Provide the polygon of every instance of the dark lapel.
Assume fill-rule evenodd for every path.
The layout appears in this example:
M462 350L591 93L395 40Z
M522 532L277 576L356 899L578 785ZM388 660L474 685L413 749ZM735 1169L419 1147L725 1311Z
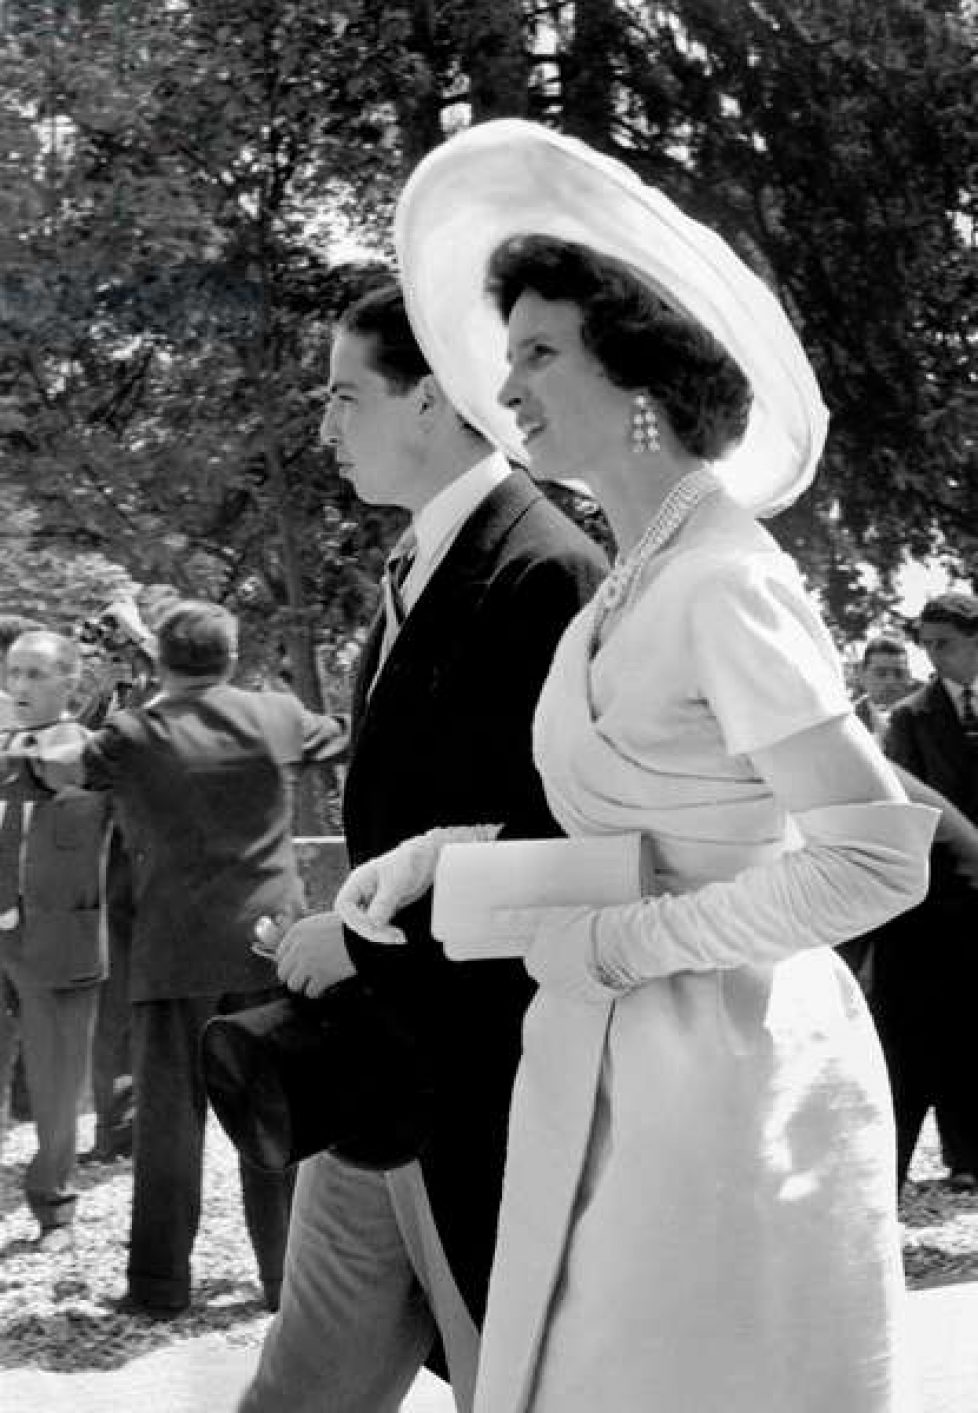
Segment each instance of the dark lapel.
M355 749L365 717L370 691L370 686L376 673L383 641L385 624L385 614L382 606L370 624L359 661L351 700L351 747Z
M949 771L966 773L971 767L971 755L967 739L952 698L940 679L935 679L925 689L923 696L924 713L924 728L931 737L932 746L945 758Z
M461 529L445 557L436 568L408 616L377 679L370 691L383 635L383 614L374 619L363 652L353 699L355 744L379 727L416 680L430 685L431 673L451 649L451 645L470 630L472 619L488 586L498 555L499 546L512 526L542 494L523 472L515 471L480 503Z

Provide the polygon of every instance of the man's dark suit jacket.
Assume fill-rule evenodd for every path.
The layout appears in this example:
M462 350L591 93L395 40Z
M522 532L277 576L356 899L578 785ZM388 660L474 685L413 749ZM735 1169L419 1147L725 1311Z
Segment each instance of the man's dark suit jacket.
M974 1081L974 999L978 989L978 950L975 946L978 894L957 870L949 846L938 840L931 849L931 883L925 901L892 921L875 936L870 1002L884 1047L894 1096L898 1146L898 1179L905 1178L927 1108L935 1105L945 1158L951 1167L978 1174L978 1125ZM886 755L947 797L974 822L978 823L978 751L969 743L951 697L937 678L894 706L885 739Z
M365 647L353 707L353 745L344 794L344 832L354 866L435 825L499 823L511 838L558 835L532 761L531 730L534 707L562 631L608 570L603 554L550 503L523 473L513 472L474 512L420 594L368 696L380 652L383 624L378 618ZM398 916L409 940L406 948L377 947L348 932L348 945L360 975L382 989L432 1054L439 1085L437 1124L420 1161L436 1223L460 1291L478 1324L483 1316L500 1196L510 1092L520 1053L521 1022L533 988L521 963L508 961L448 962L430 934L430 898Z
M939 678L935 678L893 707L885 738L886 755L945 796L973 822L978 824L978 751L969 742L952 699ZM933 848L930 899L975 906L975 893L955 868L948 847L939 841Z
M270 964L250 951L256 920L263 915L300 916L304 901L291 838L294 779L302 765L331 758L337 750L326 718L311 714L291 694L244 691L226 684L159 697L141 708L117 712L90 740L83 755L86 788L111 790L133 870L134 908L130 993L133 1001L260 991L278 983Z

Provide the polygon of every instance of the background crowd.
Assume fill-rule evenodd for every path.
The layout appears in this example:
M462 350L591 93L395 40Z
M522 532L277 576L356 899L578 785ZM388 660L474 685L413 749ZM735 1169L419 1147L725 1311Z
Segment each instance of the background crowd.
M5 693L12 718L3 740L0 967L4 987L0 1059L5 1095L19 1048L26 1078L26 1106L37 1132L37 1151L24 1176L25 1197L38 1223L38 1251L64 1250L72 1244L78 1105L90 1091L96 1112L95 1145L79 1161L104 1163L132 1152L134 1181L127 1301L133 1308L175 1314L189 1302L190 1258L199 1219L205 1099L197 1051L201 1032L211 1014L247 1007L279 988L268 962L249 949L261 916L297 917L304 904L292 843L295 779L304 767L334 761L346 750L346 731L336 719L307 712L291 693L246 691L228 685L237 663L237 624L224 609L170 595L143 619L136 604L115 602L73 638L35 624L13 623L5 663ZM244 1208L268 1305L277 1305L292 1183L242 1166ZM100 641L112 670L98 695L79 700L84 639Z
M4 991L0 1025L0 1112L7 1125L20 1082L19 1116L36 1126L37 1154L25 1173L25 1196L38 1223L38 1252L69 1246L75 1206L74 1165L134 1156L132 1240L123 1309L169 1319L190 1302L190 1257L199 1215L204 1096L196 1053L204 1023L216 1013L249 1007L279 992L279 976L248 948L259 916L297 917L302 905L290 849L295 771L346 756L345 724L306 712L290 693L232 689L238 641L234 619L215 605L189 603L156 589L150 602L114 601L70 638L30 619L3 618L4 814L0 840L0 954ZM978 1191L978 1098L969 1064L968 1002L978 970L973 948L978 860L975 694L978 690L978 597L953 591L930 599L906 635L887 627L867 640L852 691L854 709L901 771L912 796L943 809L927 900L882 927L839 948L866 993L886 1056L898 1132L897 1184L904 1183L923 1119L934 1108L952 1192ZM268 1307L277 1309L293 1184L241 1164L244 1211ZM91 1097L96 1119L94 1148L75 1157L76 1114ZM913 680L907 643L924 651L934 669L929 681ZM49 970L50 936L75 971ZM462 1111L485 1118L487 1106L472 1107L469 1068ZM45 765L23 763L40 742ZM420 784L400 797L425 803ZM297 987L311 977L293 960ZM145 865L139 886L134 879L134 856ZM155 857L156 881L145 870L147 853ZM384 797L390 778L381 773L376 784Z

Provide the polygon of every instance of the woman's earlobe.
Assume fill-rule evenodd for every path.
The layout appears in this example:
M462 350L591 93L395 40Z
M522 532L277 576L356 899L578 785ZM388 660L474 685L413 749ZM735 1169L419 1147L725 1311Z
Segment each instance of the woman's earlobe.
M421 379L418 385L418 409L422 414L438 407L443 400L443 396L439 384L432 374L428 374Z

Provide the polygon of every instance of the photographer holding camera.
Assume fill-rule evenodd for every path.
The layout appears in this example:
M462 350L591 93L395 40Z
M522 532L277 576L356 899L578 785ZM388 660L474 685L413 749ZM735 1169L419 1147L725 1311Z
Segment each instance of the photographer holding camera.
M130 862L117 824L112 825L107 865L106 900L109 947L109 973L101 988L92 1054L92 1083L95 1124L94 1146L78 1158L82 1164L107 1163L131 1154L134 1105L131 1052L131 1009L128 995L131 941L134 912ZM79 720L91 730L97 730L119 709L141 707L159 691L155 636L143 620L135 602L121 598L110 603L95 617L84 620L76 634L82 644L98 650L101 661L101 680L98 689L79 714Z
M156 666L156 647L154 634L143 620L135 601L120 598L109 604L94 617L83 620L77 631L78 641L91 650L96 650L99 658L99 688L81 711L79 718L91 729L98 729L114 710L143 705L158 689Z
M238 625L233 615L213 602L179 601L157 623L161 689L144 707L116 712L81 748L53 749L31 758L40 776L52 787L68 782L111 794L131 850L138 902L133 921L132 980L133 1052L137 1093L133 1154L133 1197L128 1266L128 1291L121 1308L159 1318L173 1318L190 1304L190 1258L199 1223L206 1100L198 1054L201 1031L212 1016L254 1007L282 992L274 969L251 949L257 919L281 915L289 923L303 913L305 903L291 833L295 784L301 771L345 754L348 734L340 720L310 712L290 693L246 691L230 684L237 662ZM240 1165L245 1216L267 1304L277 1308L291 1197L291 1178Z

